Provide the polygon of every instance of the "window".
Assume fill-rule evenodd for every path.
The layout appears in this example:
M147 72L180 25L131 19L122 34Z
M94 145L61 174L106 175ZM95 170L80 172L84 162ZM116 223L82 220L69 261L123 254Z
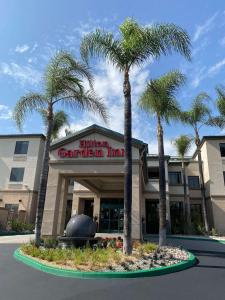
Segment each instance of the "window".
M69 186L73 186L74 185L74 181L76 181L72 178L71 177L68 181Z
M188 184L190 189L198 189L200 187L199 180L199 176L188 176Z
M148 169L148 178L151 179L159 179L159 168L157 167L151 167L149 168Z
M11 169L10 180L12 182L21 182L23 181L24 173L24 168L13 168Z
M221 143L219 144L220 148L221 157L225 157L225 143Z
M5 208L10 212L18 213L16 212L18 212L19 205L17 204L5 204Z
M29 142L27 141L16 141L16 144L14 154L27 154L28 150L28 148Z
M225 172L223 172L224 183L225 185Z
M181 178L181 172L169 172L169 184L174 185L180 184L182 183Z

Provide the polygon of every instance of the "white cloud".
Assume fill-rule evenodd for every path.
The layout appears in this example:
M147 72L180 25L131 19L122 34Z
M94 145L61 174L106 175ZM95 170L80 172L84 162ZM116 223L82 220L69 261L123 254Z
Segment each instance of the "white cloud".
M200 67L194 69L191 82L191 86L194 88L196 88L200 85L201 81L209 77L213 77L214 76L224 67L225 63L225 58L223 59L211 66L207 69L205 66L200 68Z
M108 125L105 124L98 114L88 113L83 114L79 120L79 124L75 123L71 123L71 130L79 130L85 127L89 126L94 123L107 127L118 132L123 133L124 131L124 111L123 88L123 75L115 69L112 65L105 63L100 63L97 67L97 71L95 76L95 80L94 87L96 92L103 100L105 104L108 109L109 119ZM150 72L146 69L147 65L142 68L143 69L137 68L133 69L130 74L130 79L132 88L132 99L133 137L140 139L145 141L149 134L150 130L143 122L143 116L139 113L139 109L137 105L138 100L140 95L144 89ZM60 131L61 136L65 135L65 128L63 128L61 132Z
M22 53L23 53L29 50L31 48L26 44L22 45L17 45L15 49L15 52Z
M23 85L28 84L32 85L36 85L40 83L41 79L41 73L37 70L35 70L29 66L21 66L16 63L2 63L0 66L0 74L6 75L14 79Z
M207 72L205 67L203 67L199 69L194 71L194 75L192 80L191 82L191 86L194 88L198 87L200 83L206 76Z
M207 33L213 28L214 24L214 22L217 16L218 16L218 12L217 12L214 14L209 18L201 25L198 25L194 34L193 41L195 42L203 35Z
M176 150L174 146L172 145L171 140L164 137L164 151L165 155L170 155L175 156L176 154ZM151 141L148 145L149 154L158 154L158 143L157 139L155 139Z
M30 51L30 53L32 53L37 49L38 45L36 42L35 42Z
M208 73L209 75L216 74L225 64L225 58L223 59L209 68Z
M0 103L0 119L5 120L11 119L12 115L12 112L8 106L4 105L1 105Z

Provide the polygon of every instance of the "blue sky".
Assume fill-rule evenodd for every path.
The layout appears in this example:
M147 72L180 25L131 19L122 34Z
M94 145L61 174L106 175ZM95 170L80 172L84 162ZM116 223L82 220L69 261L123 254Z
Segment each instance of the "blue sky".
M178 97L183 108L188 108L193 97L202 91L206 92L215 100L215 86L219 84L225 84L225 4L223 0L212 1L208 0L188 1L170 0L141 0L137 1L119 0L110 1L90 0L44 0L0 0L0 127L0 134L19 133L14 123L11 119L11 114L16 101L28 91L41 91L43 71L50 58L57 50L66 49L73 52L79 60L79 46L81 38L87 33L97 28L101 27L116 33L119 25L123 22L126 17L132 17L144 25L155 23L173 22L187 30L192 40L192 62L186 62L184 58L177 55L166 56L157 61L149 62L140 69L133 69L131 76L133 92L133 136L149 143L149 152L156 153L157 149L155 122L138 109L136 103L149 78L155 78L172 69L180 69L188 78L187 83L181 90ZM109 110L110 118L108 127L123 133L123 113L122 76L103 60L91 63L95 77L95 90L104 100ZM75 111L69 111L72 130L78 130L93 123L105 126L102 121L97 115ZM165 125L165 143L166 153L171 154L175 153L170 140L182 133L192 134L191 129L178 124ZM33 133L44 132L44 128L39 115L27 117L23 131L25 133ZM213 128L202 128L201 135L218 134L224 134L221 130ZM216 114L215 108L212 104L212 108Z

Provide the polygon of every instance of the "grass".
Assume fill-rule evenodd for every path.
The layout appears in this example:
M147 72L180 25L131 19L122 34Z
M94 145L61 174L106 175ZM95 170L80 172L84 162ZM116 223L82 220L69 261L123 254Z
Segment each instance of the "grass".
M112 268L113 266L123 264L131 260L137 260L142 256L150 253L155 251L158 245L151 243L146 243L142 244L138 243L134 246L134 250L132 256L127 256L123 255L122 251L112 247L92 249L93 248L85 248L81 249L77 248L64 249L56 248L38 248L31 244L26 244L21 246L21 249L24 254L31 256L37 259L42 260L59 265L79 270L97 270L107 268Z

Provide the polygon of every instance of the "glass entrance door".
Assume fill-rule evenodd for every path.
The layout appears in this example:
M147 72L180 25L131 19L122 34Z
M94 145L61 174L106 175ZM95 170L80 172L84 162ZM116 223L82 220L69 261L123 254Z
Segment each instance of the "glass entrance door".
M100 232L115 233L119 233L123 232L123 228L124 208L124 203L123 199L111 199L107 198L109 199L101 199L100 216Z
M171 201L170 204L170 208L171 226L171 233L174 234L183 234L184 232L184 226L183 209L183 203L181 202L175 201Z
M157 200L152 200L146 199L146 233L149 234L158 234L159 232L159 201Z
M92 218L93 218L93 213L94 202L93 198L92 200L88 199L85 199L84 202L84 214Z

